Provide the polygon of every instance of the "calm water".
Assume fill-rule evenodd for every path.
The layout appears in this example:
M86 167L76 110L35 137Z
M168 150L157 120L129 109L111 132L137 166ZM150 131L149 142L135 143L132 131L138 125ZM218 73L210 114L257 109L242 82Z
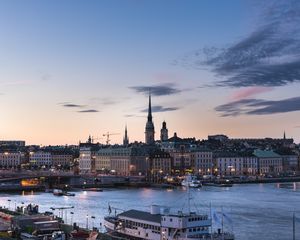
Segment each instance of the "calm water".
M235 233L238 240L254 239L271 240L277 239L279 240L292 239L292 215L293 211L300 218L300 183L279 186L279 184L236 185L231 188L204 187L198 190L194 189L191 190L193 198L191 205L198 209L209 213L209 206L218 211L222 209L231 216L233 224L227 223L225 228L232 229ZM20 195L14 194L0 194L0 205L8 207L10 203L10 208L14 208L15 204L20 205L22 201L26 204L32 203L40 205L40 211L51 211L49 207L74 206L74 209L65 211L64 216L69 224L72 220L85 227L87 223L87 214L89 228L93 225L98 227L104 216L108 214L108 203L114 207L126 210L133 208L143 210L149 210L151 204L157 204L165 206L170 206L177 210L187 206L186 200L188 195L184 189L180 188L173 190L151 189L118 189L106 190L103 192L76 192L76 197L56 197L49 193L29 193ZM296 239L300 239L300 222L296 224ZM69 212L74 211L73 218ZM58 215L58 210L53 211ZM96 219L91 219L92 215Z

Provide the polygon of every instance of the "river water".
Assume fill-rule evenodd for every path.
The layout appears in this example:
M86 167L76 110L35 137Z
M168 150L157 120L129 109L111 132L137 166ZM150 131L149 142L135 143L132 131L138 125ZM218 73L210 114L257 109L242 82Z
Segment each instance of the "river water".
M199 189L191 189L191 208L208 213L210 212L210 205L213 210L220 212L221 208L231 218L224 221L226 229L234 232L237 240L288 240L292 239L292 216L294 211L300 219L300 183L291 183L289 184L261 184L235 185L230 188L206 187ZM80 191L73 197L64 196L60 197L55 196L50 193L42 193L0 194L0 205L13 209L17 205L33 203L40 205L40 211L52 211L50 207L61 207L74 206L74 209L65 210L63 218L69 223L76 222L82 227L91 226L99 227L102 221L104 216L108 214L108 207L109 203L113 207L126 210L132 209L136 209L148 211L153 203L154 204L171 207L177 211L183 208L187 209L187 201L188 195L186 189L180 188L170 190L164 189L106 189L102 192ZM296 239L300 239L300 222L296 222ZM53 211L56 215L61 214L58 209ZM217 227L218 223L213 226Z

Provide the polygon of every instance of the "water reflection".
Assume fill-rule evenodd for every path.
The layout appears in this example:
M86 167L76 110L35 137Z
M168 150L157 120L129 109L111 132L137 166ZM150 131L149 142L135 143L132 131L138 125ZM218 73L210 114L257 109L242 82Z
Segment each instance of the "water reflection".
M192 201L196 208L207 213L210 213L210 205L219 212L222 207L231 216L233 224L228 224L225 226L229 229L233 228L238 240L257 239L271 240L275 239L286 240L291 239L292 219L293 211L300 218L300 183L286 183L282 184L262 184L236 185L230 188L206 187L191 190L193 197ZM50 207L74 206L74 209L64 211L64 217L69 223L76 222L82 227L86 227L86 216L88 216L89 225L93 224L99 227L104 218L108 213L108 206L110 205L116 208L117 213L121 211L120 209L136 209L148 211L150 205L154 203L159 205L173 207L173 209L180 209L186 206L187 194L186 190L182 188L176 189L108 189L101 192L92 192L88 191L76 192L74 197L57 197L50 193L38 193L4 194L0 194L0 205L8 207L8 199L12 200L10 206L12 209L15 201L17 205L33 203L40 205L40 211L51 211ZM296 231L296 239L300 239L300 230ZM300 224L298 223L298 229L300 229Z
M289 189L295 191L300 191L300 183L293 182L295 183L278 183L276 184L277 188Z

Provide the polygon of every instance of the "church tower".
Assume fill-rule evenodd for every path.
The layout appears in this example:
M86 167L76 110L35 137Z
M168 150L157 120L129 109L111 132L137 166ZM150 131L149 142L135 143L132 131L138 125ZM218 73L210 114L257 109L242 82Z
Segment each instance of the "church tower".
M167 141L168 139L168 130L166 126L166 122L164 121L163 120L162 126L160 138L161 138L161 141Z
M123 145L127 146L129 144L129 140L127 132L127 124L125 127L125 134L123 140Z
M149 93L149 101L148 114L147 121L145 129L145 143L148 144L153 144L155 140L154 141L154 136L155 132L154 129L154 125L152 121L152 117L151 102L151 96Z

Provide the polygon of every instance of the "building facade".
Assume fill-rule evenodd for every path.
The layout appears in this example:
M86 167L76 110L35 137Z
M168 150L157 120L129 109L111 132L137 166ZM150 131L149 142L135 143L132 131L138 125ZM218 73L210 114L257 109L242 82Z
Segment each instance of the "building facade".
M74 160L73 154L72 153L64 152L53 152L51 153L52 161L52 166L59 167L69 167L73 164Z
M214 167L213 160L213 152L207 149L203 149L195 148L197 149L192 149L190 153L191 155L191 163L195 174L204 175L211 175L213 172L213 165Z
M35 152L30 152L29 155L29 162L31 166L41 167L45 167L48 168L52 166L52 160L51 153L47 151L40 151L42 150Z
M92 171L92 152L90 147L82 147L80 148L79 157L79 169L81 173L87 173Z
M259 174L263 175L264 174L277 174L283 171L283 164L282 157L278 154L272 151L256 150L255 150L253 154L258 158L258 170Z
M3 168L13 168L20 167L21 165L25 160L25 154L20 152L0 152L0 167Z
M152 182L160 182L162 181L164 176L168 175L172 175L172 158L169 153L158 150L154 152L150 154L150 155L147 159L147 169L148 167L147 176L148 180Z

